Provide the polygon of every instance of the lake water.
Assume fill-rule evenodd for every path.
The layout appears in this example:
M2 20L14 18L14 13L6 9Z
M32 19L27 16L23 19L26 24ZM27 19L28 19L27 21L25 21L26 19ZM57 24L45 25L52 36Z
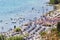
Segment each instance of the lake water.
M8 31L10 28L13 28L15 24L17 27L20 26L23 23L28 21L28 19L33 19L34 17L40 17L42 14L50 11L53 10L53 6L47 6L47 4L46 3L49 2L49 0L0 0L0 32L5 32ZM21 17L25 18L25 21L23 22L22 21L19 21L17 19ZM12 19L16 19L17 20L17 23L14 24L14 23L12 23L13 21ZM19 23L19 22L21 22ZM46 10L47 10L47 11ZM19 19L20 20L20 19ZM12 21L11 20L12 20Z

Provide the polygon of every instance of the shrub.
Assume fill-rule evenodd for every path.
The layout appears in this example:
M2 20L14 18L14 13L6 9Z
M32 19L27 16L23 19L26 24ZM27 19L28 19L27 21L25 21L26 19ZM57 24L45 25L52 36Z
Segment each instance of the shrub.
M21 31L21 28L16 28L15 31L17 32Z
M52 4L56 4L60 3L60 0L50 0L51 5Z
M5 36L0 34L0 40L6 40Z
M60 3L60 0L57 1Z
M54 4L54 0L50 0L50 3L53 4Z
M14 36L7 39L9 40L23 40L24 39L23 35L19 35L21 36Z
M58 36L60 37L60 32L58 32Z
M41 32L40 34L41 36L46 35L46 32Z
M57 31L57 28L54 28L51 30L52 32Z

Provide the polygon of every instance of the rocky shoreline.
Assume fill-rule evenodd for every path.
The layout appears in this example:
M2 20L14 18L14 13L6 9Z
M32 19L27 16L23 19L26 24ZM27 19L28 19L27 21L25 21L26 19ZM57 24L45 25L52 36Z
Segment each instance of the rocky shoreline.
M49 13L42 15L39 19L35 18L36 19L32 21L31 19L28 23L26 23L23 25L22 26L21 28L20 26L21 30L22 31L16 32L15 33L14 29L12 29L9 31L5 33L0 33L1 34L5 35L7 37L16 36L17 35L21 35L22 34L23 35L27 33L28 34L30 35L27 37L30 37L31 35L36 36L34 35L39 35L40 31L42 32L43 31L47 31L49 34L49 32L52 28L56 28L56 26L54 25L56 25L59 20L60 22L60 11L59 13L60 10L55 10L57 11L50 11ZM26 38L26 40L35 39L32 37L30 38ZM36 32L33 31L38 30ZM30 32L31 30L31 34ZM36 27L36 28L35 29L35 27ZM42 29L40 29L40 28L41 28ZM41 37L41 36L40 35L40 37ZM38 28L39 28L39 29L38 29Z

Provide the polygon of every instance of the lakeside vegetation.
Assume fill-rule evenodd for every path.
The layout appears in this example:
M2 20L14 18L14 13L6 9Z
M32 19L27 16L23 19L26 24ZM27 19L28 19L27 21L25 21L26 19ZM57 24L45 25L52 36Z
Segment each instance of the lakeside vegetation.
M45 40L51 40L51 39L54 40L56 39L57 40L57 38L58 36L60 40L60 22L57 23L57 28L54 28L50 31L52 32L48 34L44 31L45 32L40 32L40 34L42 37L43 38L48 38ZM8 38L4 35L1 34L0 36L0 40L24 40L24 37L28 37L30 35L27 33L26 32L24 36L23 34L21 35L17 35L19 36L15 35ZM22 32L21 28L16 28L16 26L14 26L14 32L17 32L22 33ZM51 0L52 5L53 4L57 4L60 3L60 2L56 0L55 2L55 0ZM42 26L47 26L51 27L51 25L49 24L45 25ZM25 24L26 27L28 24ZM50 39L49 39L49 38L50 38Z
M13 36L8 38L3 35L0 35L0 40L24 40L24 36L23 35L17 36Z
M52 38L52 40L59 38L60 40L60 22L57 23L57 28L54 28L52 29L50 34L48 34L45 32L41 32L40 34L44 39L44 37L48 39L48 38ZM27 32L25 35L13 36L8 38L4 35L0 35L0 40L24 40L24 37L28 37L29 35ZM59 4L60 2L60 0L50 0L50 3L53 4ZM16 28L16 26L14 26L14 31L17 32L22 32L21 28ZM48 24L46 25L43 26L47 26L51 27L51 25ZM26 23L25 27L27 25Z
M0 34L0 40L6 40L6 37L4 35Z
M15 28L15 32L20 32L21 30L21 28Z
M50 39L54 40L57 39L55 40L60 40L60 22L57 23L57 28L54 28L50 31L52 32L48 34L44 31L45 32L40 32L40 35L43 37L41 38L45 38L46 40L46 38L50 40ZM28 37L29 35L27 32L25 35L13 36L12 36L8 38L4 35L0 35L0 40L24 40L24 37ZM15 32L21 32L21 28L17 27L19 28L15 28L14 31Z
M40 35L41 35L43 39L47 39L46 38L50 40L50 39L55 40L60 40L60 22L57 23L57 28L52 28L52 29L48 35L46 32L41 32Z
M4 35L0 34L0 40L24 40L24 36L26 35L20 35L16 36L18 35L15 36L7 37ZM19 28L15 28L14 31L15 32L21 32L21 28L17 27Z
M57 23L57 28L54 28L50 31L52 32L48 34L44 31L45 32L40 32L40 35L43 37L41 38L53 39L51 40L55 39L53 40L57 39L55 40L59 39L58 40L60 39L60 22ZM0 40L24 40L24 37L28 37L29 35L27 32L25 35L21 34L23 35L13 36L12 36L8 38L4 35L0 34ZM20 27L18 27L16 28L15 26L14 31L15 32L21 32L22 31Z
M22 35L18 36L14 36L6 39L9 40L24 40L24 36Z
M60 2L60 0L50 0L50 4L59 4Z

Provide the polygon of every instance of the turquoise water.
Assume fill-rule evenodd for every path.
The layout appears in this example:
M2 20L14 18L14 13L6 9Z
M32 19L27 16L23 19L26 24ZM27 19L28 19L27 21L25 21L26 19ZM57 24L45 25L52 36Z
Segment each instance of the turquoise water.
M16 19L20 17L22 17L26 19L25 23L27 21L29 20L27 19L33 19L35 17L39 17L43 14L43 10L45 14L47 12L53 10L53 6L45 6L47 5L46 2L50 1L48 0L0 0L0 32L8 31L11 27L12 29L14 25L19 26L21 25L19 24L18 23L18 22L15 24L10 23L13 22L9 19L11 18L15 19L14 18ZM47 11L45 10L48 9ZM23 23L22 21L21 23ZM43 7L45 8L42 8ZM32 11L32 9L33 9L33 10ZM2 20L3 20L3 21L2 22ZM9 24L6 24L7 23ZM2 27L3 27L3 28L2 29Z

